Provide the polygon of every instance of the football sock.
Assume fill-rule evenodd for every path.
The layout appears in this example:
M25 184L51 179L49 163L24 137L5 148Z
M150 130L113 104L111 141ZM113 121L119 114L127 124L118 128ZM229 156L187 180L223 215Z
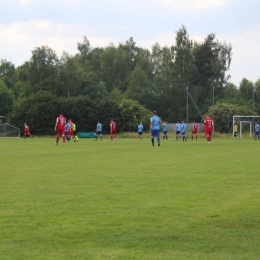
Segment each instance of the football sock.
M56 143L60 142L59 141L59 137L56 137Z
M157 141L159 145L160 143L160 138L157 138Z
M154 146L154 138L151 138L152 145Z
M63 142L64 144L65 142L65 136L62 136Z

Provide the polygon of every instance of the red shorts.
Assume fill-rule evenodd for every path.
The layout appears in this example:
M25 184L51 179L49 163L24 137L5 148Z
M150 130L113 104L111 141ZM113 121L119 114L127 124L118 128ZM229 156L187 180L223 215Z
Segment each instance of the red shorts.
M74 136L74 132L73 131L69 131L68 134L68 135L73 136Z
M211 136L212 135L212 131L205 131L205 135L207 136Z
M25 132L26 134L30 134L30 131L29 130L25 130Z
M112 129L111 132L111 134L116 135L116 129Z
M65 133L65 129L57 129L56 133L57 131L57 134L62 135L66 134Z
M193 130L192 133L193 134L198 134L198 131L197 130Z

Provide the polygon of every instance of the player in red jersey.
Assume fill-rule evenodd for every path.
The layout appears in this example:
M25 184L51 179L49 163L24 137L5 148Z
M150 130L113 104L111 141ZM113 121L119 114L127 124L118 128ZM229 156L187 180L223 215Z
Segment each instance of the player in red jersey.
M27 135L31 137L32 138L33 137L30 133L30 131L28 126L25 122L24 124L24 140L26 140L26 137Z
M112 142L114 137L116 140L117 141L118 140L116 134L116 124L113 120L113 118L110 123L110 138Z
M212 119L207 115L204 121L204 131L207 138L208 145L209 143L210 145L211 140L211 136L214 131L214 123Z
M70 137L74 140L75 143L76 141L73 129L74 128L74 124L71 119L69 119L70 129L69 128L69 133L68 133Z
M197 124L194 120L193 122L193 127L192 131L191 140L193 140L193 135L195 135L197 141L198 135L198 129Z
M61 112L58 118L57 116L55 127L55 131L57 132L56 141L55 145L58 145L60 135L62 135L63 143L64 145L65 143L65 129L66 119Z

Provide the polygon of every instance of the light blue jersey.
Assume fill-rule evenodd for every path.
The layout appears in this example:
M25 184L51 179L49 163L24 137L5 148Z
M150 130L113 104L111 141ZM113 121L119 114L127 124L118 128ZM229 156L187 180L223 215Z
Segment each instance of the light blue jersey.
M181 132L184 133L186 132L186 129L187 127L185 123L181 124Z
M167 124L165 124L167 123L163 124L163 131L166 132L167 132Z
M143 130L143 125L141 124L139 124L137 128L138 128L138 132L142 132Z
M151 119L151 123L152 127L151 125L151 130L160 130L160 123L161 121L159 117L157 116L153 116Z
M180 123L177 123L176 126L176 131L181 131L181 127Z
M255 127L255 132L259 132L259 124L256 124Z
M65 126L65 132L68 132L71 126L70 123L67 123Z
M97 131L100 132L102 131L102 125L103 124L99 123L97 125Z

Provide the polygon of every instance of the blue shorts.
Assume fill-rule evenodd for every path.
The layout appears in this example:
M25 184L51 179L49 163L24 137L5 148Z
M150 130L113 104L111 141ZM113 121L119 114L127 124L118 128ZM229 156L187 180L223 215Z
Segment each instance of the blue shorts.
M167 131L164 131L163 134L166 135L167 133Z
M102 133L102 131L97 131L96 133L97 135L101 135Z
M185 135L186 132L183 132L180 134Z
M67 136L68 134L69 133L65 131L65 135Z
M160 135L160 130L151 130L151 136L154 137L156 136L158 138Z
M138 135L142 135L142 132L138 132Z
M176 131L176 135L179 135L180 133L180 131Z

